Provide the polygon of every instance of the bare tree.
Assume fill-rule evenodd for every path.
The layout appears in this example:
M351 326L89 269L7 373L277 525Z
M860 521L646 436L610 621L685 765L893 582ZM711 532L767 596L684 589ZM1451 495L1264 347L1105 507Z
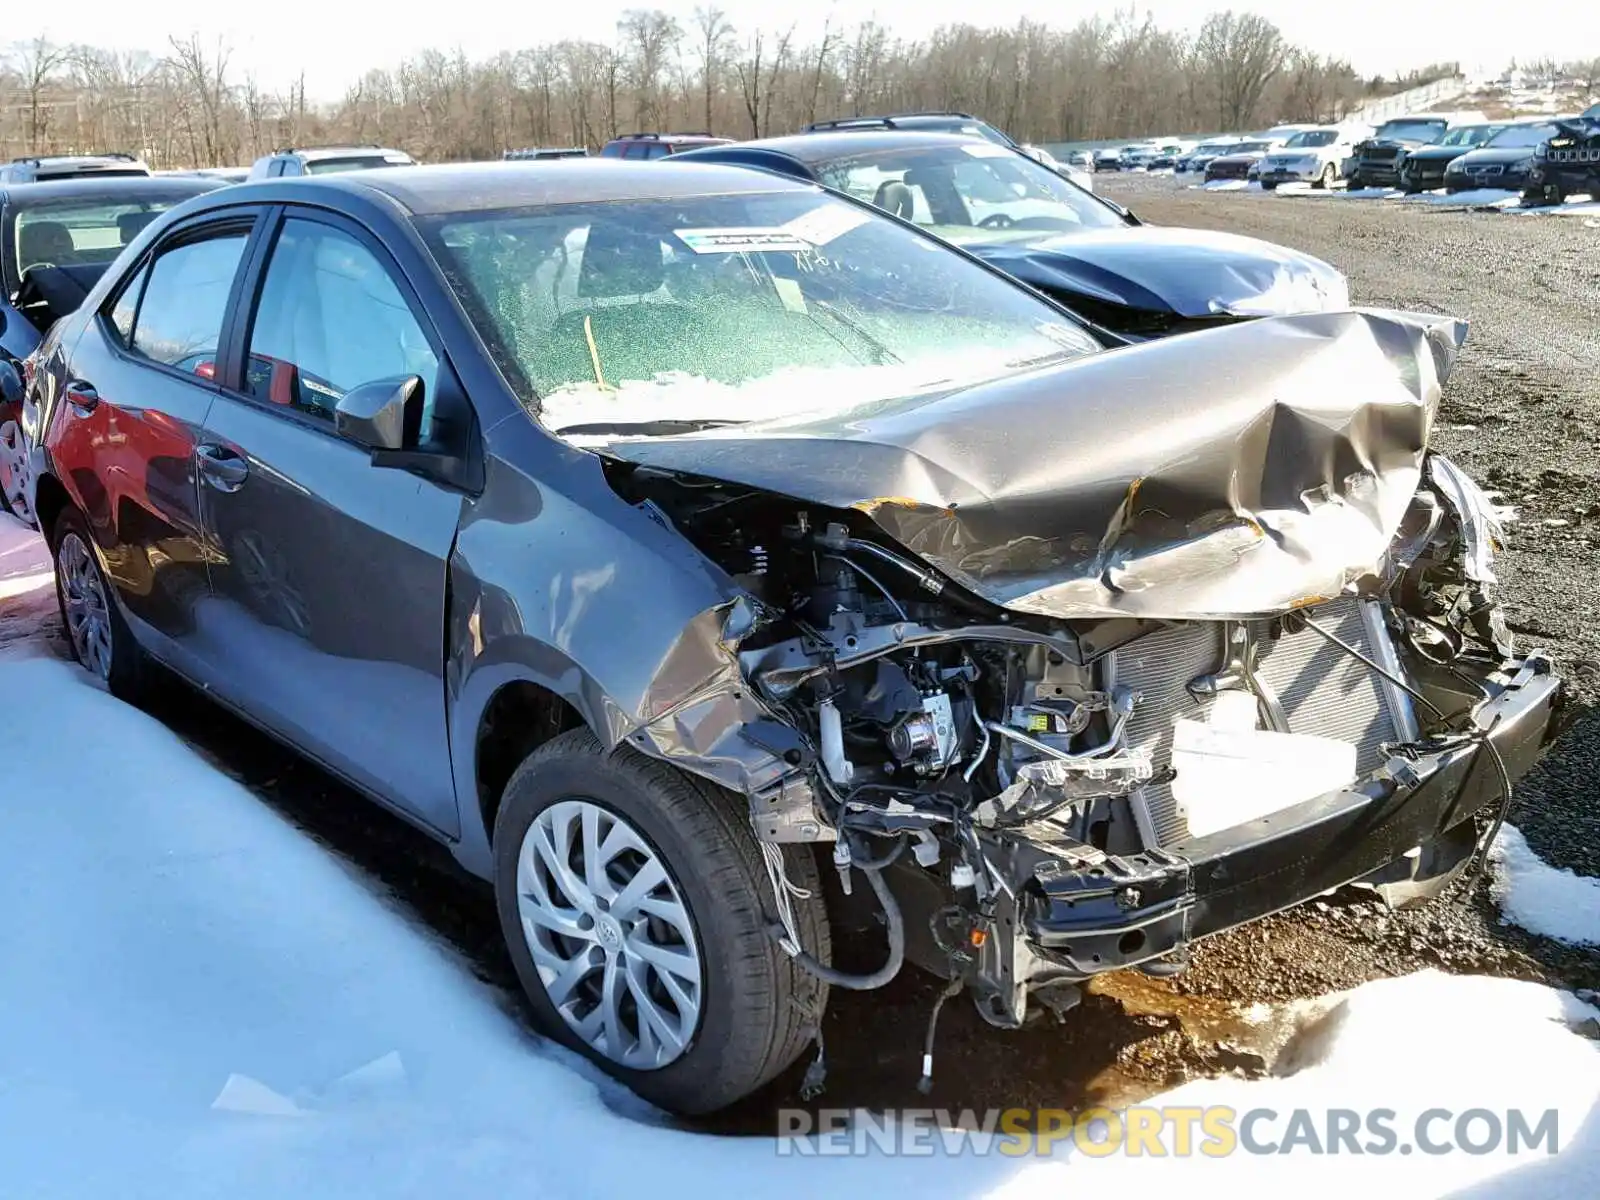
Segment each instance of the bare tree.
M655 129L661 125L662 109L660 93L663 76L681 39L682 31L675 18L659 10L627 10L618 23L618 32L626 47L627 69L634 92L634 122L639 129Z
M57 82L57 74L68 61L71 54L67 48L54 45L41 35L24 46L19 55L19 70L26 99L28 116L27 143L30 152L38 152L44 148L50 112L48 93L52 85Z
M234 148L224 128L225 110L233 99L225 78L230 52L226 44L219 40L213 53L208 59L196 33L184 42L169 38L172 51L172 64L188 93L182 117L195 158L203 166L221 166Z
M770 130L772 107L779 78L788 66L791 42L794 29L792 25L773 44L768 44L764 32L758 29L751 36L745 56L735 64L735 68L751 129L751 136L755 138L765 137Z
M1256 14L1225 11L1213 14L1205 20L1197 37L1196 50L1199 61L1210 75L1215 89L1219 124L1228 128L1242 128L1257 110L1268 85L1281 71L1289 48L1277 26Z
M703 126L708 132L715 129L713 110L714 98L722 71L724 57L733 34L733 27L722 8L712 5L695 9L695 18L699 39L697 44L703 101Z

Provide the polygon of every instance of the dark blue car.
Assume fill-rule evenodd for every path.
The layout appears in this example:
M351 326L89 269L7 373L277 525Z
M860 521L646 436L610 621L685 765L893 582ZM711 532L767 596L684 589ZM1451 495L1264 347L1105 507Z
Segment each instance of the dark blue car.
M702 148L673 157L673 163L730 163L817 183L864 200L925 229L1045 293L1107 330L1134 339L1170 335L1253 317L1345 309L1349 302L1347 280L1330 264L1285 247L1233 234L1146 225L1122 207L1089 193L1018 150L973 138L940 133L855 131L847 133L814 133Z
M0 279L0 358L18 371L56 319L73 311L125 245L155 217L175 204L223 185L221 179L167 178L102 173L97 176L41 182L0 184ZM0 397L0 508L31 521L27 484L31 460L22 433L18 403Z

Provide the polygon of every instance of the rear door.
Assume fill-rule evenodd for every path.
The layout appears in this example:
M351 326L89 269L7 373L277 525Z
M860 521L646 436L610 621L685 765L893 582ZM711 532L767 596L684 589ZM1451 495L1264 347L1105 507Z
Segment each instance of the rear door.
M240 706L359 785L452 837L459 829L446 732L444 661L446 567L462 506L462 495L407 471L373 467L368 451L335 435L334 408L342 394L363 383L405 375L420 375L429 398L437 395L448 373L437 338L389 255L363 229L320 211L288 208L271 238L251 303L241 308L243 355L211 409L198 453L202 520L218 551L211 572L212 596L200 623L207 651L224 670L223 687ZM427 413L420 438L426 443L432 416Z
M206 541L199 520L194 450L216 392L214 378L225 315L242 275L241 265L260 210L231 210L230 215L185 223L168 234L114 292L73 348L49 444L55 466L86 513L113 585L146 641L181 668L191 668L187 652L193 633L193 608L208 593Z

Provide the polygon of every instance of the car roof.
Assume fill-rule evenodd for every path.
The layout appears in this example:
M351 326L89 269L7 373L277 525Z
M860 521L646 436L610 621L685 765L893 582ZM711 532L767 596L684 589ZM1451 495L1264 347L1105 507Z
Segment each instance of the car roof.
M266 179L226 187L226 204L268 202L334 191L361 198L380 192L414 216L496 209L614 201L693 198L698 196L810 190L811 185L742 167L705 163L665 170L660 162L592 157L577 159L397 166L380 171L338 173L311 179Z
M90 176L79 178L10 183L0 183L0 189L14 206L65 199L130 199L201 195L224 187L224 181L213 177L135 176Z
M347 146L327 146L281 149L266 157L295 155L310 161L332 158L359 157L381 157L386 155L406 153L397 149L370 145L349 145Z
M778 153L809 164L885 150L947 146L951 147L970 146L981 142L1003 152L1006 148L972 135L916 130L856 131L823 131L782 136L736 143L726 149L756 149ZM681 157L686 160L700 156L700 152L687 152Z

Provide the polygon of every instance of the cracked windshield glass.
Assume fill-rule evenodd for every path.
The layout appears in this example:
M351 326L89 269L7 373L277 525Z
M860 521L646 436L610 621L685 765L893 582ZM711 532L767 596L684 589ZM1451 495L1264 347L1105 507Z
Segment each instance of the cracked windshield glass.
M1094 352L1099 346L1059 311L918 234L858 206L805 191L575 205L439 217L428 231L453 283L501 366L545 426L571 437L663 433L696 427L817 414L941 390Z

